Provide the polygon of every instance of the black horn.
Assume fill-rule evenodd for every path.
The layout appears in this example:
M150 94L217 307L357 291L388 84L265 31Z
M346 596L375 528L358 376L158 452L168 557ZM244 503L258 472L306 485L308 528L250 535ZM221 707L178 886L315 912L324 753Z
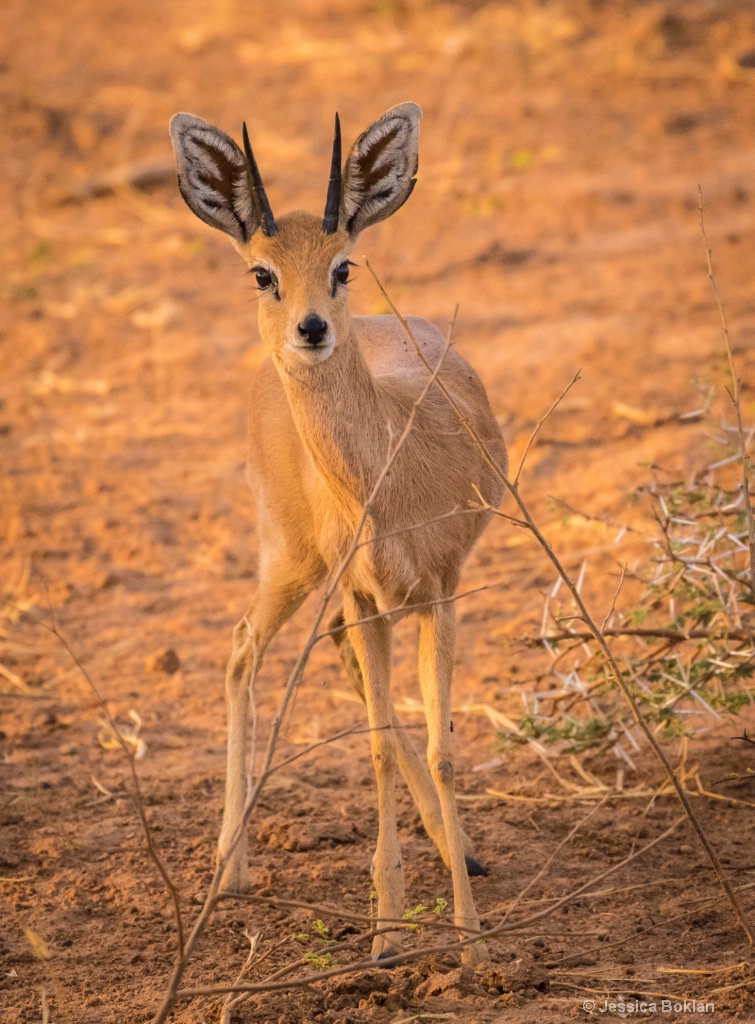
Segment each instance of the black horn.
M338 228L341 196L341 141L340 120L337 112L335 118L335 128L330 176L322 228L325 233L331 234L336 232Z
M244 121L242 128L243 141L247 164L252 186L252 196L260 217L263 232L266 236L271 237L277 234L277 228L270 204L261 177L257 163L252 150L246 125Z

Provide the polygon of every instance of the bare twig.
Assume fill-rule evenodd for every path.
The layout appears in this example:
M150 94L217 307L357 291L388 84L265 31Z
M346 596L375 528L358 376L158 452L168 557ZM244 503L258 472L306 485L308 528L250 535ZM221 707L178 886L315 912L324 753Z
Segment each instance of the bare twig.
M430 910L427 914L412 915L411 919L401 918L376 918L370 915L323 904L313 904L302 901L253 893L227 893L218 898L225 900L264 904L288 908L305 910L313 914L359 923L366 922L407 926L416 925L429 926L456 931L465 931L475 935L479 934L476 929L468 929L441 918Z
M259 932L252 935L245 931L244 933L250 944L249 953L236 978L234 984L240 984L250 969L256 957L257 949L262 933ZM220 1024L231 1024L232 1010L247 998L243 993L234 998L230 992L224 1002Z
M744 981L737 983L712 989L708 994L712 996L731 991L744 988L750 988L755 986L755 978L751 978Z
M354 735L360 735L394 729L394 725L390 724L382 727L356 726L348 728L321 740L316 741L309 745L303 750L299 751L271 767L268 774L271 775L294 762L308 755L320 747L336 742L341 739ZM408 726L402 725L403 729L417 728L415 726Z
M455 507L450 511L415 524L372 536L360 542L357 546L357 550L378 543L390 538L423 529L433 524L464 515L478 515L483 514L485 510L477 507L463 508Z
M43 695L24 693L20 693L8 691L0 691L0 699L6 699L26 701L60 701L59 695Z
M564 838L556 847L541 869L536 873L505 910L501 923L505 922L527 894L545 874L556 857L582 827L605 803L609 796L604 796L583 818L578 821Z
M617 979L625 982L622 988L608 987L597 989L554 979L554 986L603 996L610 994L621 994L627 991L629 985L634 996L646 996L678 1001L683 1001L690 998L683 994L641 989L636 986L636 979Z
M600 627L600 632L604 635L608 623L613 615L618 597L624 583L627 567L626 562L622 567L620 578L609 609Z
M603 637L624 638L654 638L667 640L674 644L682 643L692 640L714 641L719 640L735 640L745 642L755 642L755 630L739 629L713 629L695 628L687 630L676 630L664 628L609 627L602 631ZM582 641L594 639L594 634L590 631L561 630L543 635L524 637L518 642L534 647L541 645L543 640L551 642L559 642L567 640L578 640Z
M146 813L140 782L135 763L135 752L124 739L110 710L88 670L76 653L58 625L53 608L49 605L50 614L53 622L52 626L40 618L25 610L19 609L23 614L56 638L66 651L94 696L97 704L105 716L109 726L128 762L131 779L131 785L133 801L144 835L148 853L156 867L169 893L172 902L177 935L178 959L180 959L184 941L184 931L179 892L156 846Z
M751 745L755 745L755 741L747 732L746 727L743 731L743 735L741 736L732 737L732 739L744 742Z
M318 633L316 640L318 641L328 636L340 633L344 631L370 622L406 612L412 612L422 609L452 603L464 598L487 590L506 585L507 581L502 581L495 583L487 584L445 597L429 601L413 603L409 601L401 605L369 615L355 621L339 625L333 628Z
M531 447L535 440L540 430L546 421L572 388L581 378L581 372L578 370L561 393L554 401L545 413L538 420L527 442L520 461L519 467L513 482L514 486L518 486L525 462Z

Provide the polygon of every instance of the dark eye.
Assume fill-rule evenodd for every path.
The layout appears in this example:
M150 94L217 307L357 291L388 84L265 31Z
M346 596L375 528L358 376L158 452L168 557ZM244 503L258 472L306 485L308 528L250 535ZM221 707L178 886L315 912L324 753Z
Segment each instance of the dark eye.
M351 264L347 261L338 266L334 271L333 275L335 284L336 283L343 285L347 284L349 277Z
M260 267L256 267L251 271L255 274L258 287L262 290L270 288L273 283L273 278L269 271Z

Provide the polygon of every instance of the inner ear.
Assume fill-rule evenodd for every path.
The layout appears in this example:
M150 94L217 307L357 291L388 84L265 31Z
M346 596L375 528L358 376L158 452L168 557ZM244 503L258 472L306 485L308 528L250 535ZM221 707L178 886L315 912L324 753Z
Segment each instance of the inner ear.
M385 134L365 150L364 156L360 159L360 167L363 177L364 186L367 192L377 199L380 193L374 193L379 183L390 174L392 166L392 151L395 147L403 127L400 123L394 123Z
M260 220L252 199L247 163L243 153L230 136L194 115L181 113L172 117L170 131L176 158L179 190L190 209L204 222L230 235L235 242L244 245L259 226Z
M416 103L406 102L388 110L359 137L349 155L344 167L340 223L354 237L367 227L386 218L398 210L409 197L414 187L418 161L418 143L421 109Z

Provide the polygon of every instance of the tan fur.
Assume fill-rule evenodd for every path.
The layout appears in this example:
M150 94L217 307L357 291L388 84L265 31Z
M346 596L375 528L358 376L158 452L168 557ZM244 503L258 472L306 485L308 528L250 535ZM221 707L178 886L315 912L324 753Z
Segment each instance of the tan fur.
M246 835L236 844L247 794L247 725L249 695L271 638L350 549L367 500L428 379L428 371L394 317L350 317L347 287L335 283L334 270L347 259L358 232L400 208L413 190L421 109L407 102L389 110L359 137L345 164L339 228L328 235L321 219L298 211L276 220L265 235L260 203L251 192L244 156L230 137L190 114L176 114L171 123L182 195L199 218L227 232L251 269L264 268L278 285L260 293L258 325L269 354L252 381L249 421L249 479L258 503L259 563L257 592L243 619L237 624L226 679L229 724L226 799L218 856L225 864L221 886L235 891L249 884ZM373 500L361 538L372 542L359 548L340 579L343 604L330 623L351 682L366 703L378 793L379 831L373 867L379 918L403 917L404 889L396 822L395 781L398 768L406 778L426 829L453 875L455 922L464 929L479 929L465 858L473 853L456 814L451 736L451 689L455 640L454 595L464 561L488 521L489 513L450 515L477 500L476 487L491 506L497 506L503 490L436 384L417 407L415 423ZM399 722L390 698L391 628L397 618L412 611L419 617L419 674L428 727L427 761L421 760ZM446 353L439 376L501 467L506 467L505 447L482 385L469 364L453 350ZM432 324L412 317L410 327L430 366L438 365L445 341ZM386 956L401 948L399 931L375 937L372 956ZM309 343L298 327L313 314L328 326L319 344ZM483 942L465 947L463 958L473 964L488 956Z
M427 378L427 371L394 317L350 318L346 288L331 294L331 266L347 257L352 243L344 232L324 236L318 218L295 212L278 220L279 233L271 239L257 233L242 253L250 265L273 269L279 282L280 301L264 293L260 299L260 332L271 353L252 383L249 420L249 474L259 507L260 562L258 595L246 617L252 628L252 645L241 627L241 646L258 664L273 634L348 550L367 498ZM474 484L493 506L499 502L502 490L438 387L433 387L420 405L413 430L377 494L365 531L375 542L358 550L342 581L346 619L352 621L403 606L438 601L454 594L464 560L487 522L487 515L462 515L379 539L434 519L475 500ZM453 873L458 922L469 928L478 926L464 860L469 844L460 830L453 795L453 759L450 740L450 690L454 644L453 604L420 609L420 678L428 715L430 775L422 768L404 732L372 732L382 819L374 872L381 916L401 917L404 907L395 824L394 771L400 762L427 826ZM357 657L351 674L366 699L371 726L399 725L389 698L391 617L342 633L338 639L345 661ZM458 352L448 351L440 375L500 463L505 465L505 447L479 378ZM336 345L328 359L311 364L289 348L297 324L312 311L332 325ZM430 323L412 317L409 325L432 366L442 355L445 340ZM238 851L227 873L228 888L248 884L244 852ZM376 938L374 954L398 948L398 934ZM224 837L232 835L239 819L228 801ZM468 947L467 959L480 959L482 947ZM244 776L241 757L228 770Z

